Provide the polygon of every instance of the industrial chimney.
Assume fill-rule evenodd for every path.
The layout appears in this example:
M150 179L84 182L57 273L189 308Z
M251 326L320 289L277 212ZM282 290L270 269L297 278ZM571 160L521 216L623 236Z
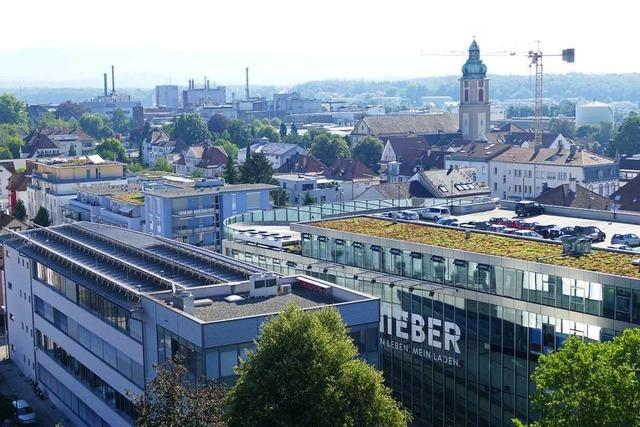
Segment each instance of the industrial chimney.
M105 73L103 74L104 80L104 95L105 97L108 96L108 88L107 73Z
M245 68L246 80L246 85L245 92L246 100L249 100L250 96L249 87L249 68L247 67Z
M113 64L111 67L112 86L112 93L115 94L115 69Z

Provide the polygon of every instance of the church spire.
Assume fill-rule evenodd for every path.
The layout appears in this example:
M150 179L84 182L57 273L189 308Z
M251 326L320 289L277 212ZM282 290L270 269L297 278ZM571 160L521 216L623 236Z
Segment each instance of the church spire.
M487 68L480 58L480 49L474 37L472 42L468 50L469 54L468 58L466 62L462 68L463 79L482 79L486 77Z

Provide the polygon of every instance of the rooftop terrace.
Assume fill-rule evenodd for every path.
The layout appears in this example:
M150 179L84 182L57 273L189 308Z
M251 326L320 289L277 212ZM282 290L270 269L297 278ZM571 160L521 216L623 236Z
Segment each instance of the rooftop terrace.
M332 230L355 233L368 236L405 241L483 254L536 262L635 278L640 278L640 269L631 262L640 257L636 255L593 248L591 253L577 257L562 255L562 245L556 243L511 237L481 232L471 232L469 238L465 238L465 231L445 227L401 222L395 223L390 220L363 216L307 223L312 226Z

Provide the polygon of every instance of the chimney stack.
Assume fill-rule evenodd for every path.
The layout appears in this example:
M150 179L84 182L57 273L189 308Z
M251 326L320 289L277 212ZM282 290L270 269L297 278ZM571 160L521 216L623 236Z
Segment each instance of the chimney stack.
M245 69L246 79L246 83L245 92L246 100L249 100L250 96L249 87L249 69L247 66Z
M106 97L108 94L108 80L107 73L105 73L103 74L104 80L104 96Z
M112 86L112 93L116 94L115 93L115 69L113 65L111 67Z
M573 177L569 179L569 187L570 191L574 193L575 195L576 191L577 181L575 177Z

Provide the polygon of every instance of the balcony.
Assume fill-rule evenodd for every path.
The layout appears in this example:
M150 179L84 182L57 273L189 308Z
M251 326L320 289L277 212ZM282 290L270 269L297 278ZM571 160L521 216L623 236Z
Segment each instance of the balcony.
M217 207L213 207L209 208L192 209L182 210L178 210L171 215L175 217L194 216L198 216L203 215L214 214L218 212L219 208Z
M173 234L179 236L191 235L192 234L215 231L219 228L215 226L201 226L191 227L183 226L173 227Z

